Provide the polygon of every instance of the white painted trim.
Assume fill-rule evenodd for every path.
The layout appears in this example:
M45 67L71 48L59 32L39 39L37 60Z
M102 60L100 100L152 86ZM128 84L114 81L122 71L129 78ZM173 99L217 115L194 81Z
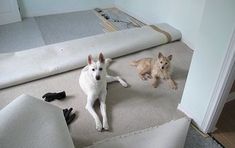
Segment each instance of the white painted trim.
M234 70L233 67L235 60L235 55L234 57L235 51L235 30L233 30L230 43L228 49L224 58L223 64L222 64L218 79L217 79L215 87L212 92L210 101L205 115L202 121L201 128L203 132L207 133L212 132L215 127L216 124L224 105L226 101L230 90L232 86L233 81L227 81L231 79L231 75Z
M233 93L230 93L227 99L227 103L228 102L235 100L235 92L231 92Z

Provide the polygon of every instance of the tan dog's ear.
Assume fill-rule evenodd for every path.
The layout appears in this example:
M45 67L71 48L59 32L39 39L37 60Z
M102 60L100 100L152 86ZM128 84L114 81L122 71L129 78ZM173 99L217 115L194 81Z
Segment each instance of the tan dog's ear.
M104 57L102 53L100 53L99 56L99 61L102 63L106 62L105 61Z
M89 55L88 58L88 63L89 65L93 63L93 59L91 55Z
M159 51L158 58L164 57L162 56L164 55L160 52Z
M171 55L170 55L166 58L170 61L171 61L173 56Z

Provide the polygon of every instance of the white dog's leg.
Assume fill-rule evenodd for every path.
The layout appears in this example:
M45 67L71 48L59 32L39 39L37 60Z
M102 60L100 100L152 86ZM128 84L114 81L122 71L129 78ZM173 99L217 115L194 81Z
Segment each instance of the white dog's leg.
M127 87L128 85L125 81L118 76L114 77L114 76L107 75L106 78L107 82L109 83L110 82L119 81L119 82L123 87Z
M106 101L107 90L106 89L103 91L102 92L99 99L100 101L100 107L101 113L103 120L103 128L106 130L110 129L109 128L107 116L106 109L106 105L105 101Z
M88 96L87 101L86 108L92 116L93 117L95 121L96 127L97 130L100 131L102 130L102 125L100 120L98 116L93 107L95 100L96 99L92 96Z

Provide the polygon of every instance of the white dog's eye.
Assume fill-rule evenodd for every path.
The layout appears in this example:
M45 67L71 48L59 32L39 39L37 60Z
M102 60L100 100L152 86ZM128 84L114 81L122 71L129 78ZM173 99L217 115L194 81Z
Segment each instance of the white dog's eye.
M92 70L93 71L95 71L94 67Z
M104 69L100 68L98 69L101 71Z
M162 64L164 62L161 61L160 63Z

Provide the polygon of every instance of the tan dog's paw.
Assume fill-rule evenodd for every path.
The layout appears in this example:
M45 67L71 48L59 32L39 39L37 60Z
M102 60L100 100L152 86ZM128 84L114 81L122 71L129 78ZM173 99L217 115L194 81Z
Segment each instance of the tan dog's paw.
M152 79L153 78L150 74L146 74L146 76L148 79Z
M177 88L177 87L176 83L172 81L170 84L170 88L174 90L178 89Z
M177 88L177 85L174 80L170 79L168 79L168 83L170 88L174 90L178 89Z
M151 82L152 86L155 88L157 88L158 84L158 79L153 79Z
M176 90L177 90L177 86L176 85L173 85L172 84L171 89Z
M157 88L157 84L153 84L151 85L155 88Z
M154 88L157 88L158 85L157 82L153 82L152 85Z
M148 80L147 79L144 75L140 74L139 75L140 79L146 81L144 80Z

